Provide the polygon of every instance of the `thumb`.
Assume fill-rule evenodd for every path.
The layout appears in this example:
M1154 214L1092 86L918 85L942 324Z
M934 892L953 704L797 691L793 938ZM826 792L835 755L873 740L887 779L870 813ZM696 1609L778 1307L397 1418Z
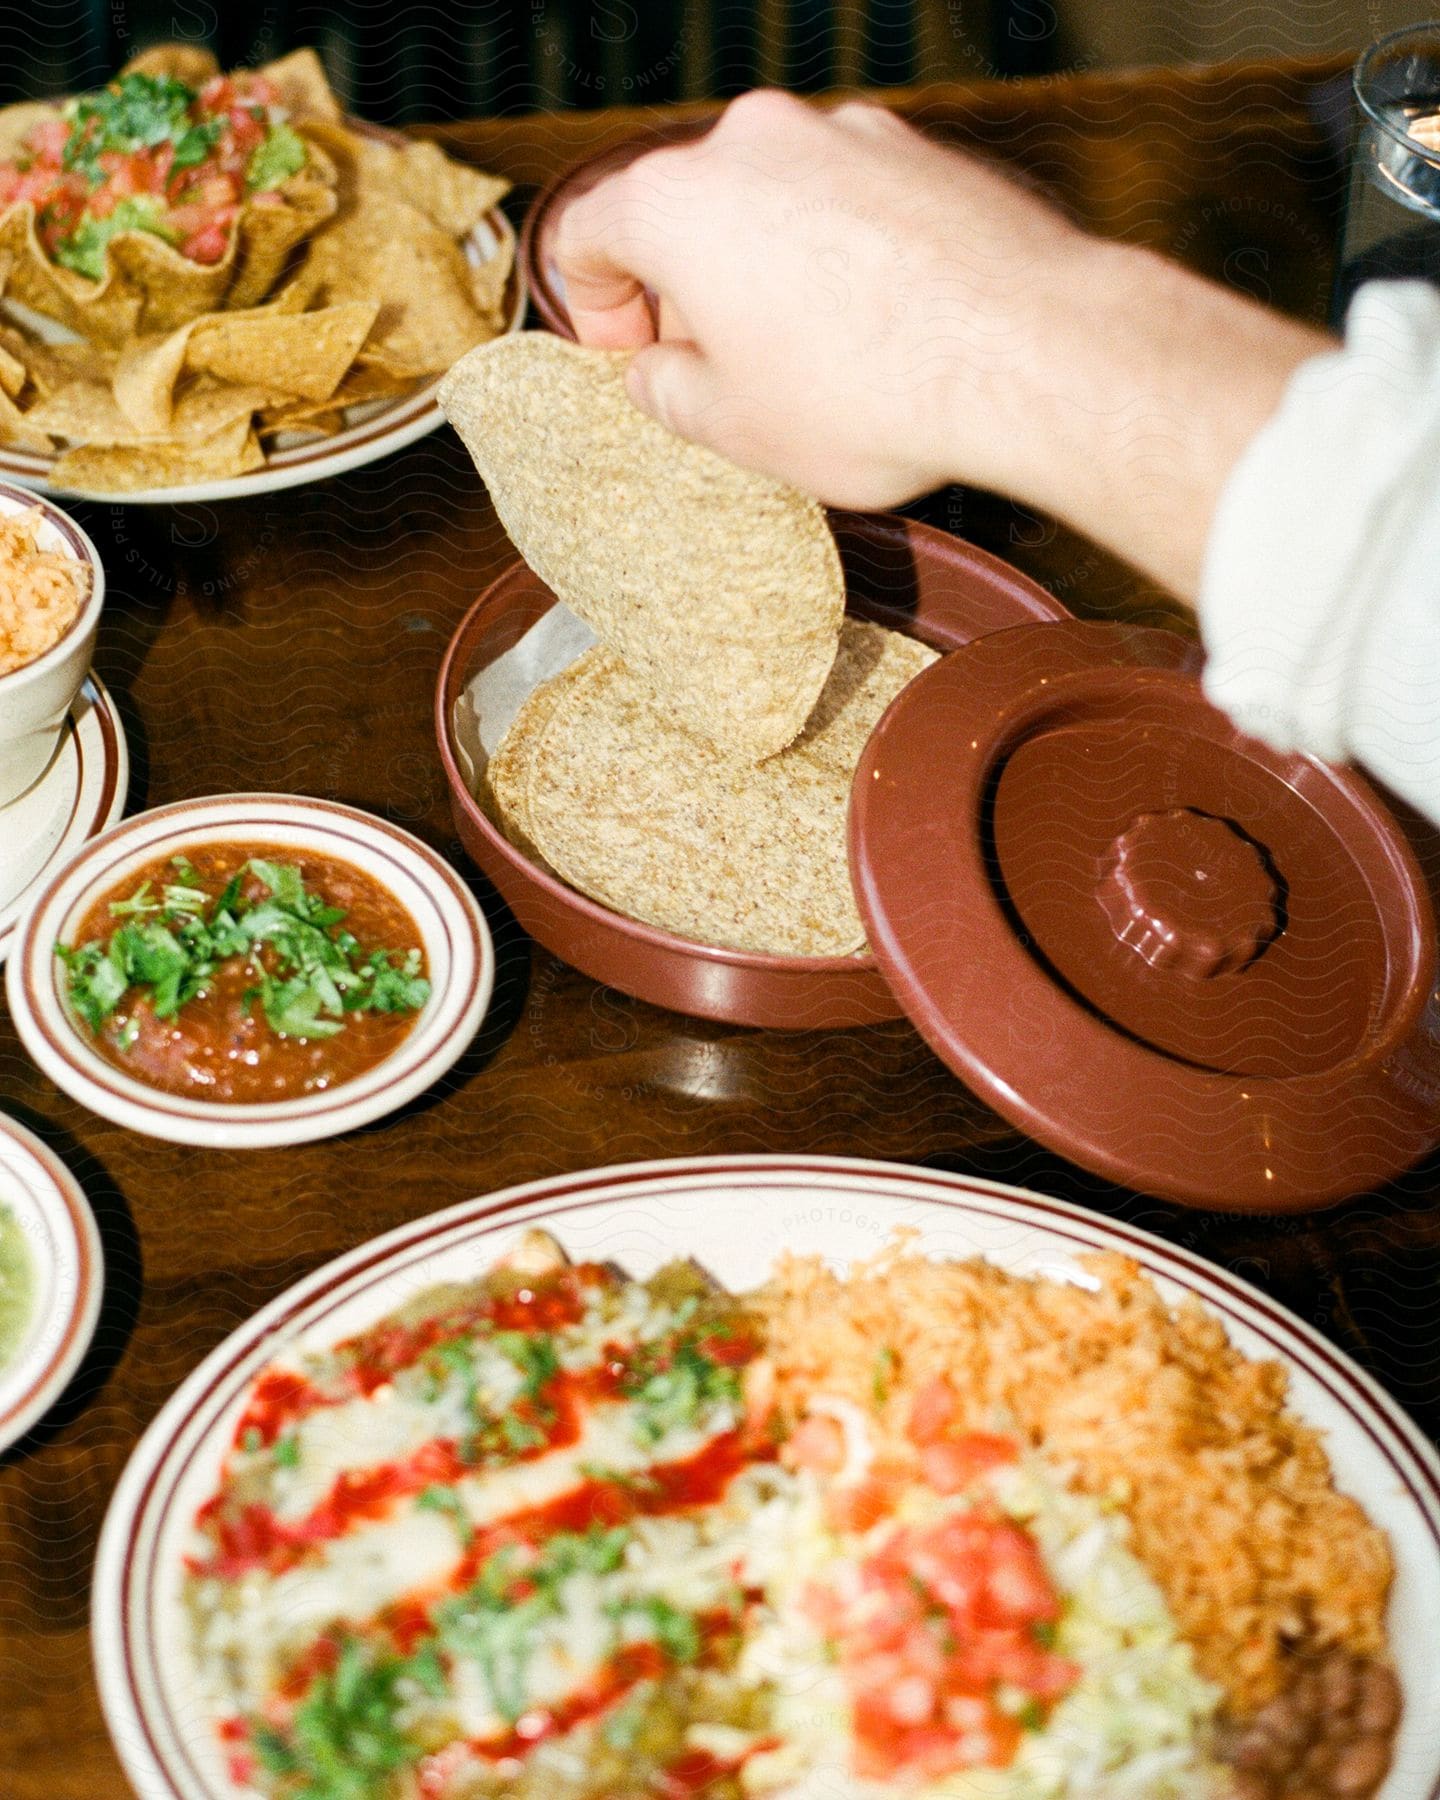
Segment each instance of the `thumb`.
M633 358L626 373L626 388L633 403L678 435L719 449L721 418L713 367L693 344L665 342L640 350Z

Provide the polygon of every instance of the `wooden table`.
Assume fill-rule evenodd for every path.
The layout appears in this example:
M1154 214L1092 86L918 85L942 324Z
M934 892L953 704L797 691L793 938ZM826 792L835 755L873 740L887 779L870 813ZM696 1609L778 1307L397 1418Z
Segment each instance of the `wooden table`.
M230 1154L174 1148L102 1123L56 1091L30 1064L0 1009L0 1105L38 1130L83 1180L100 1220L110 1272L94 1350L67 1398L32 1437L0 1461L0 1793L8 1800L104 1800L127 1791L102 1723L90 1671L86 1597L105 1503L138 1436L183 1375L251 1311L323 1260L405 1220L502 1184L628 1159L734 1151L810 1151L923 1161L1055 1191L1198 1248L1276 1294L1367 1364L1434 1431L1440 1430L1440 1364L1432 1325L1440 1266L1440 1161L1338 1211L1305 1221L1236 1220L1184 1211L1092 1180L1017 1137L937 1063L905 1024L835 1035L760 1034L667 1015L595 985L534 948L477 879L496 936L500 977L492 1011L474 1050L434 1094L357 1137L287 1152ZM77 508L103 552L111 589L97 665L121 705L135 759L131 809L229 789L275 789L339 798L401 822L469 868L455 840L431 732L431 699L442 650L462 611L512 554L464 453L447 431L346 479L243 503L175 509ZM1154 243L1315 318L1324 314L1337 187L1304 105L1325 67L1289 67L919 90L896 99L932 127L1015 157L1096 226ZM1085 614L1167 617L1169 602L1092 548L1007 504L950 492L921 510L1011 557ZM449 127L450 146L532 184L589 148L632 131L641 116L587 115Z

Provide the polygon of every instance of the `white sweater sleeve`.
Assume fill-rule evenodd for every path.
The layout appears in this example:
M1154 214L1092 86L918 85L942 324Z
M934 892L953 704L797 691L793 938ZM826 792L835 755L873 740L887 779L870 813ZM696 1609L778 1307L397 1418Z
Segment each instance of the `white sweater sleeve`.
M1440 823L1440 292L1421 282L1392 282L1363 287L1349 311L1344 348L1311 359L1297 371L1276 414L1247 448L1224 488L1208 542L1198 607L1207 652L1206 691L1244 730L1280 749L1301 749L1333 761L1355 760Z

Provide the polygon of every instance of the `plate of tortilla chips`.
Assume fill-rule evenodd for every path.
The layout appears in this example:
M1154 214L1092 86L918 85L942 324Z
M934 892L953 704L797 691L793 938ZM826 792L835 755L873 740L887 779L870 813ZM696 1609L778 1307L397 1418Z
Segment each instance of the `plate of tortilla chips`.
M295 486L355 468L418 438L443 422L434 394L440 377L466 351L519 326L525 306L512 229L499 207L509 182L449 159L438 147L345 117L314 52L305 49L258 69L222 74L207 52L165 45L137 57L100 93L0 109L0 474L45 491L144 501L213 500Z

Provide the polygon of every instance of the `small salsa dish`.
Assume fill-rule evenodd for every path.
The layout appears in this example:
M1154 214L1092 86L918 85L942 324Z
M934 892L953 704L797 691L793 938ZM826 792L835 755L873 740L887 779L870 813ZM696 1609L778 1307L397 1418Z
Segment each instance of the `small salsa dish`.
M11 966L10 1000L21 1034L36 1061L63 1089L115 1123L175 1141L223 1147L270 1146L334 1135L379 1117L421 1092L462 1054L486 1009L493 979L493 951L480 910L454 870L422 843L380 820L329 802L250 794L179 804L137 816L96 841L56 875L27 920Z
M94 1219L81 1188L59 1159L34 1135L5 1114L0 1114L0 1451L17 1441L42 1415L65 1388L85 1354L94 1331L103 1289L103 1255Z

